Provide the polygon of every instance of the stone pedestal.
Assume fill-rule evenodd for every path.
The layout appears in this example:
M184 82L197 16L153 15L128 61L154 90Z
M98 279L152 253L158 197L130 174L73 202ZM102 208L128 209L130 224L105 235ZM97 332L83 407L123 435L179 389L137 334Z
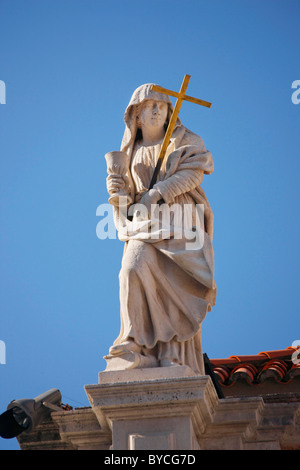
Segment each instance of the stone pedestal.
M210 377L195 375L191 369L185 366L139 369L125 371L103 372L99 374L99 384L85 386L86 393L102 429L112 430L112 450L199 450L198 435L202 434L208 423L212 422L212 415L218 401L217 395L211 381Z
M91 406L68 411L53 411L48 419L31 432L19 435L18 440L22 449L104 450L113 452L115 450L159 450L163 451L180 450L251 450L300 449L300 400L275 397L265 400L261 397L246 396L219 399L209 376L195 375L190 368L179 367L162 367L121 371L106 371L99 374L98 384L84 386Z

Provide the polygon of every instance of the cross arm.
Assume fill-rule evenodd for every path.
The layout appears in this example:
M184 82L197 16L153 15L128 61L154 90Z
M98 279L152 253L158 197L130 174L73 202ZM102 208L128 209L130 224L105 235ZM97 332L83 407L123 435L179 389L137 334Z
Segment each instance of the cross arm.
M181 86L179 93L161 87L157 85L152 85L152 90L155 91L172 96L177 98L174 109L167 128L159 155L153 175L151 180L149 189L152 189L156 182L157 178L159 172L169 144L175 126L182 102L184 100L188 101L205 106L210 108L211 103L195 98L185 95L188 86L190 75L185 75L184 79Z
M200 105L210 108L212 104L212 103L199 99L186 95L185 95L181 98L183 99L190 102ZM167 89L159 86L157 85L153 85L152 88L152 90L178 98L179 97L179 93Z

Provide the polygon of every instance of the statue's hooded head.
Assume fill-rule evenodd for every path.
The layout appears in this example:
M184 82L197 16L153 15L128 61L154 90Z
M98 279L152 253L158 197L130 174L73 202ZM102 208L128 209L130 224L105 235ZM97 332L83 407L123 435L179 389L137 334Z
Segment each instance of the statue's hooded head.
M121 150L131 154L132 152L135 141L139 138L141 132L139 126L138 119L140 110L143 104L147 100L154 100L168 103L168 113L165 125L165 129L167 127L173 111L172 103L168 95L163 94L152 90L152 83L148 83L140 86L135 90L127 107L124 116L125 126L125 130L121 146ZM181 125L180 119L178 117L176 125Z

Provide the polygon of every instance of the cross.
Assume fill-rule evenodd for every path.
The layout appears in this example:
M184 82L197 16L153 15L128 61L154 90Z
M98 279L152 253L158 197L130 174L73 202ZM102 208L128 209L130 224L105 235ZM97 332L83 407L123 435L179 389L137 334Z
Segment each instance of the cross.
M177 100L170 120L164 138L158 159L150 184L149 190L152 189L155 183L167 150L177 119L183 100L185 100L200 105L205 106L210 108L212 103L185 95L188 85L190 79L190 75L185 75L184 79L181 86L179 93L161 87L157 85L152 85L152 90L161 93L169 95L177 98Z

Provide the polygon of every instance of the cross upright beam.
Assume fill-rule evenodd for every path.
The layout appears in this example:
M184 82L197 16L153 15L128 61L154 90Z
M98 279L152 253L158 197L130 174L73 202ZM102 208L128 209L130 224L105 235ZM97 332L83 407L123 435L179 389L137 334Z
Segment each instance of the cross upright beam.
M152 90L161 93L169 95L177 98L177 100L170 120L164 138L160 152L153 175L150 184L149 190L152 189L156 181L169 144L179 113L183 100L189 101L202 106L211 107L211 103L206 101L195 98L185 95L188 85L190 79L190 75L185 75L184 79L181 86L179 93L174 91L163 88L157 85L152 85Z

